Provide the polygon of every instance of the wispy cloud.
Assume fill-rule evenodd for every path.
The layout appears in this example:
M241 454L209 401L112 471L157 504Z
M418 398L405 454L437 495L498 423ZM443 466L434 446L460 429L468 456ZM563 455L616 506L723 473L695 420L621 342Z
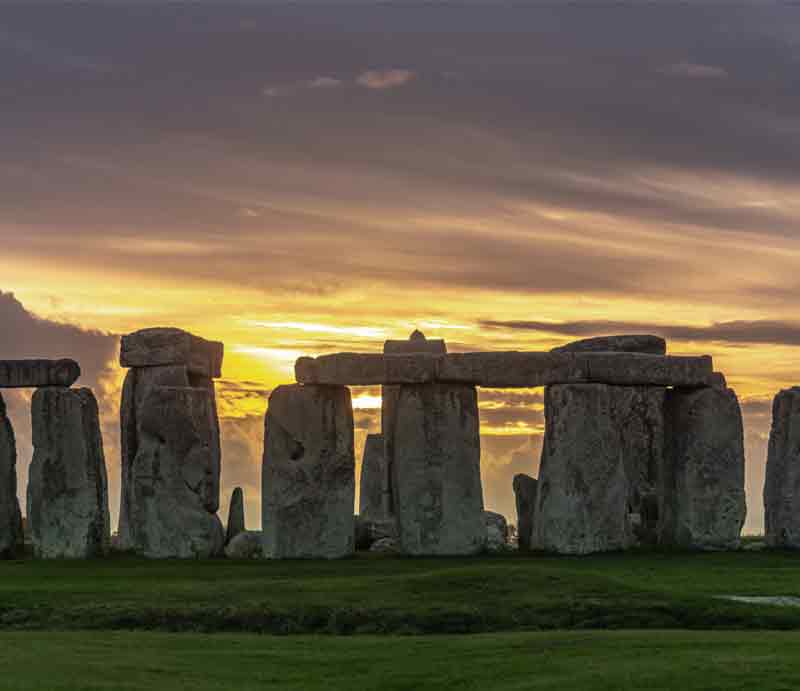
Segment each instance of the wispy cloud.
M368 70L359 75L355 82L359 85L366 88L379 90L396 88L406 85L416 77L415 72L405 69L385 69L383 70Z
M722 67L685 61L681 61L667 66L662 72L671 76L695 79L723 79L728 77L728 72Z

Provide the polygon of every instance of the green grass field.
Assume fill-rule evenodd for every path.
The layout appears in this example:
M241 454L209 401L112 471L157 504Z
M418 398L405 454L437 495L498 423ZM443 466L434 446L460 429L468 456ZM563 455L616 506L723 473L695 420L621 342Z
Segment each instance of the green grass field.
M635 553L572 559L526 555L465 559L408 559L365 556L338 562L232 562L228 561L154 562L125 557L92 562L14 560L0 563L0 689L56 691L110 689L178 690L319 689L642 689L796 689L800 684L800 608L740 604L717 599L721 595L800 596L800 554L748 551L732 554Z
M285 691L415 690L438 689L517 691L524 689L635 691L740 689L749 691L794 690L800 681L797 659L800 642L799 633L649 631L645 632L550 632L428 637L281 637L238 634L90 633L0 633L0 688L18 691L154 691L202 691L274 689Z

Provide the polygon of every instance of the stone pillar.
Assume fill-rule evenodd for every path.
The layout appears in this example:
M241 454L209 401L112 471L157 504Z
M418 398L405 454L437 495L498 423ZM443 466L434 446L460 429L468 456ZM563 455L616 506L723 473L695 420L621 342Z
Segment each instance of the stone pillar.
M376 520L387 520L391 515L391 492L385 454L385 443L383 434L369 434L366 439L360 477L360 490L359 515L365 519Z
M531 549L531 544L538 483L537 479L524 474L518 474L513 479L513 488L516 500L518 545L520 550L527 551Z
M264 556L268 558L339 558L351 555L354 550L354 525L355 471L353 411L349 389L341 386L296 385L277 387L271 394L265 421L265 443L262 470L262 511Z
M122 338L121 365L130 368L124 384L121 412L122 478L119 533L122 548L157 558L182 557L203 557L221 554L225 535L218 517L221 462L219 427L213 379L220 376L224 344L204 340L179 329L159 328L140 331ZM160 423L152 417L152 406L160 406L167 417ZM202 482L189 482L183 487L176 477L202 477ZM161 452L168 453L170 467L162 467L158 457ZM159 438L157 428L160 424L172 436ZM176 438L181 425L185 425L185 439ZM150 430L143 429L146 420Z
M621 387L602 384L568 384L547 387L545 394L546 430L540 470L532 543L535 548L566 554L582 554L626 549L639 543L655 541L658 521L656 496L663 460L664 429L663 416L664 389L656 387Z
M229 512L226 533L226 545L230 543L239 533L245 532L245 512L243 491L241 487L236 487L232 494L229 507Z
M22 522L21 513L17 496L16 453L16 445L14 431L6 411L6 406L3 398L0 394L0 559L14 558L18 553L22 544Z
M772 427L770 438L764 493L765 517L765 534L768 545L772 547L790 549L800 549L800 386L780 391L774 400Z
M732 389L705 388L693 390L668 390L666 401L667 450L666 455L662 517L662 543L689 549L717 550L738 548L746 513L745 490L745 462L742 417L737 397Z
M71 558L84 559L102 556L108 552L110 541L110 525L106 468L96 399L90 389L42 388L35 392L32 402L33 458L30 466L27 496L27 514L35 556L41 558Z
M480 468L480 444L477 393L475 387L467 385L423 384L384 387L384 429L386 453L391 473L395 515L397 519L400 545L405 553L415 555L467 555L477 553L484 548L486 537Z

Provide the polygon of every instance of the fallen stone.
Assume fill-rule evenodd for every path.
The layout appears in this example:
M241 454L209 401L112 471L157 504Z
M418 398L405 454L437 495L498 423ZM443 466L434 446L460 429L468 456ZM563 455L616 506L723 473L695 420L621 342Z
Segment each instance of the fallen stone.
M81 371L78 363L70 359L62 359L60 360L0 360L0 388L39 388L52 386L57 387L69 387L80 377Z
M177 328L148 328L122 337L121 343L120 364L125 368L176 365L185 365L190 372L212 378L220 377L225 345L219 342L208 341Z
M472 386L435 384L434 385L386 387L384 391L387 426L384 430L386 454L392 476L393 504L402 552L413 555L469 555L482 551L486 538L480 470L480 450L479 421L476 390Z
M354 429L350 391L344 387L291 385L277 387L271 394L265 421L265 443L262 470L262 514L264 537L264 553L267 558L339 558L351 555L354 550L354 519L353 514L355 487Z
M17 458L15 437L12 425L7 415L4 399L0 395L0 559L6 559L15 557L21 550L23 534L21 513L17 496L17 486L16 463Z
M765 536L768 545L773 548L800 549L800 386L779 391L773 402L773 413L764 490L765 522Z
M497 553L506 550L508 541L508 526L505 517L500 514L489 511L485 511L484 516L486 528L486 550L491 553Z
M384 343L384 354L401 354L424 353L439 355L447 352L445 341L441 339L434 339L428 340L419 330L415 330L408 340L389 340Z
M655 387L617 387L601 384L577 384L547 387L545 394L546 429L538 484L532 543L533 548L559 553L580 555L596 552L623 550L643 542L654 542L657 536L658 515L654 508L659 468L663 460L664 426L663 415L664 389Z
M530 550L532 545L531 541L536 503L538 480L524 474L518 474L513 479L513 488L516 500L518 545L520 550Z
M551 352L614 352L641 353L657 355L666 355L666 342L663 338L652 335L614 335L616 336L599 337L583 339L554 349Z
M312 358L300 358L296 364L296 378L300 383L335 385L396 385L441 382L474 385L491 388L531 388L550 385L576 383L601 383L624 386L662 386L695 387L708 386L713 370L712 357L665 356L636 353L610 353L479 352L441 355L416 354L394 355L342 353Z
M388 471L388 467L384 451L384 438L382 434L369 434L366 440L360 475L360 514L364 517L376 519L387 519L391 514L391 493Z
M373 543L369 550L369 552L387 554L401 554L402 550L398 542L395 538L387 538L389 537L380 539Z
M745 486L745 460L742 416L734 390L706 388L693 391L671 390L667 392L666 402L667 448L665 468L664 507L662 511L662 542L687 549L714 550L737 549L740 542L740 533L746 517Z
M362 515L354 516L355 524L355 545L357 550L368 550L374 542L387 537L396 538L397 536L396 522L392 519L372 519Z
M225 556L229 559L236 559L240 560L253 559L260 559L263 555L262 547L263 537L262 531L244 531L237 534L225 547Z
M226 532L226 544L230 543L237 535L245 531L245 512L243 491L241 487L236 487L232 494L229 506L229 513Z
M136 409L138 436L138 448L128 477L127 522L129 548L150 558L205 558L221 554L224 546L224 532L216 512L219 505L219 447L216 439L213 401L207 389L153 385L148 389L142 402Z
M30 524L33 549L36 557L49 559L60 558L87 559L105 555L110 549L110 524L106 468L96 399L90 389L42 388L35 392L32 402L33 459L30 465L27 496L27 516Z

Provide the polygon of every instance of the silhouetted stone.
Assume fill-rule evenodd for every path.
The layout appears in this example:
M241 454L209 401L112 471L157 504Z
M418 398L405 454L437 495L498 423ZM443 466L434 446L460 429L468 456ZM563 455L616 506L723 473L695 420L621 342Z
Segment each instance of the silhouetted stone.
M663 456L664 430L663 410L665 389L655 387L617 387L600 384L549 386L545 393L546 430L541 462L533 531L534 548L568 554L584 554L625 549L638 543L656 541L658 516L652 514Z
M395 355L343 353L297 360L295 369L298 382L312 384L339 385L388 385L421 384L439 382L468 384L492 388L528 388L558 384L581 383L601 383L623 386L670 386L689 387L708 386L713 370L712 357L665 356L633 353L582 352L479 352L441 355L417 354Z
M38 558L91 558L104 555L110 549L110 524L106 468L96 399L90 389L44 388L35 392L32 403L32 422L34 453L29 472L27 499L27 511L34 553Z
M17 496L16 453L16 445L14 431L6 411L5 400L0 395L0 559L14 558L18 552L22 542L22 518Z
M713 373L709 381L709 386L716 389L723 390L727 390L728 387L725 375L721 372L713 372Z
M508 535L508 526L505 517L498 513L489 511L485 511L484 516L486 528L486 548L488 552L493 553L504 551L507 547Z
M392 475L393 505L398 527L399 541L404 552L414 555L464 555L478 553L485 544L486 530L483 515L483 503L480 473L480 451L479 422L476 390L471 386L434 384L423 386L385 387L385 427L386 453Z
M262 514L264 537L264 553L267 558L338 558L350 555L354 550L354 519L353 515L355 484L354 427L350 391L344 387L291 385L277 387L271 394L265 421L265 444L262 471Z
M51 360L33 359L35 360L0 360L0 388L37 388L53 386L58 387L69 387L80 377L81 371L78 363L71 359Z
M447 353L445 341L441 339L427 339L421 331L415 330L408 340L389 340L384 343L384 354L402 354L425 353L438 355Z
M531 541L532 537L537 494L538 480L523 474L518 474L513 479L513 489L515 494L517 514L517 532L519 549L526 551L531 549Z
M772 426L769 442L769 449L764 490L765 522L765 537L769 546L792 549L800 549L800 386L780 391L774 399Z
M213 400L208 390L201 388L177 387L155 385L148 388L140 405L136 407L138 437L136 454L130 469L127 490L127 525L130 547L145 556L157 558L201 558L222 554L225 534L216 512L219 506L219 449Z
M243 491L241 487L236 487L232 494L229 506L229 511L226 534L226 545L240 533L245 532L245 512Z
M579 340L554 349L551 352L609 352L640 353L656 355L666 355L666 341L661 337L650 335L614 335L616 336L596 337Z
M366 439L360 477L360 496L359 507L360 515L366 518L379 519L387 519L391 514L391 502L389 474L384 447L384 438L382 434L369 434Z
M237 534L225 547L225 556L230 559L257 559L263 557L263 551L262 547L263 539L263 533L260 531L244 531Z
M220 377L225 345L219 342L208 341L177 328L148 328L122 337L121 345L120 364L124 367L133 368L174 365L185 365L190 372L212 378Z
M691 391L673 390L667 391L666 406L667 451L665 467L664 498L662 513L662 542L692 549L716 550L737 548L746 515L745 490L745 463L743 429L740 407L735 392L730 389L707 388Z

